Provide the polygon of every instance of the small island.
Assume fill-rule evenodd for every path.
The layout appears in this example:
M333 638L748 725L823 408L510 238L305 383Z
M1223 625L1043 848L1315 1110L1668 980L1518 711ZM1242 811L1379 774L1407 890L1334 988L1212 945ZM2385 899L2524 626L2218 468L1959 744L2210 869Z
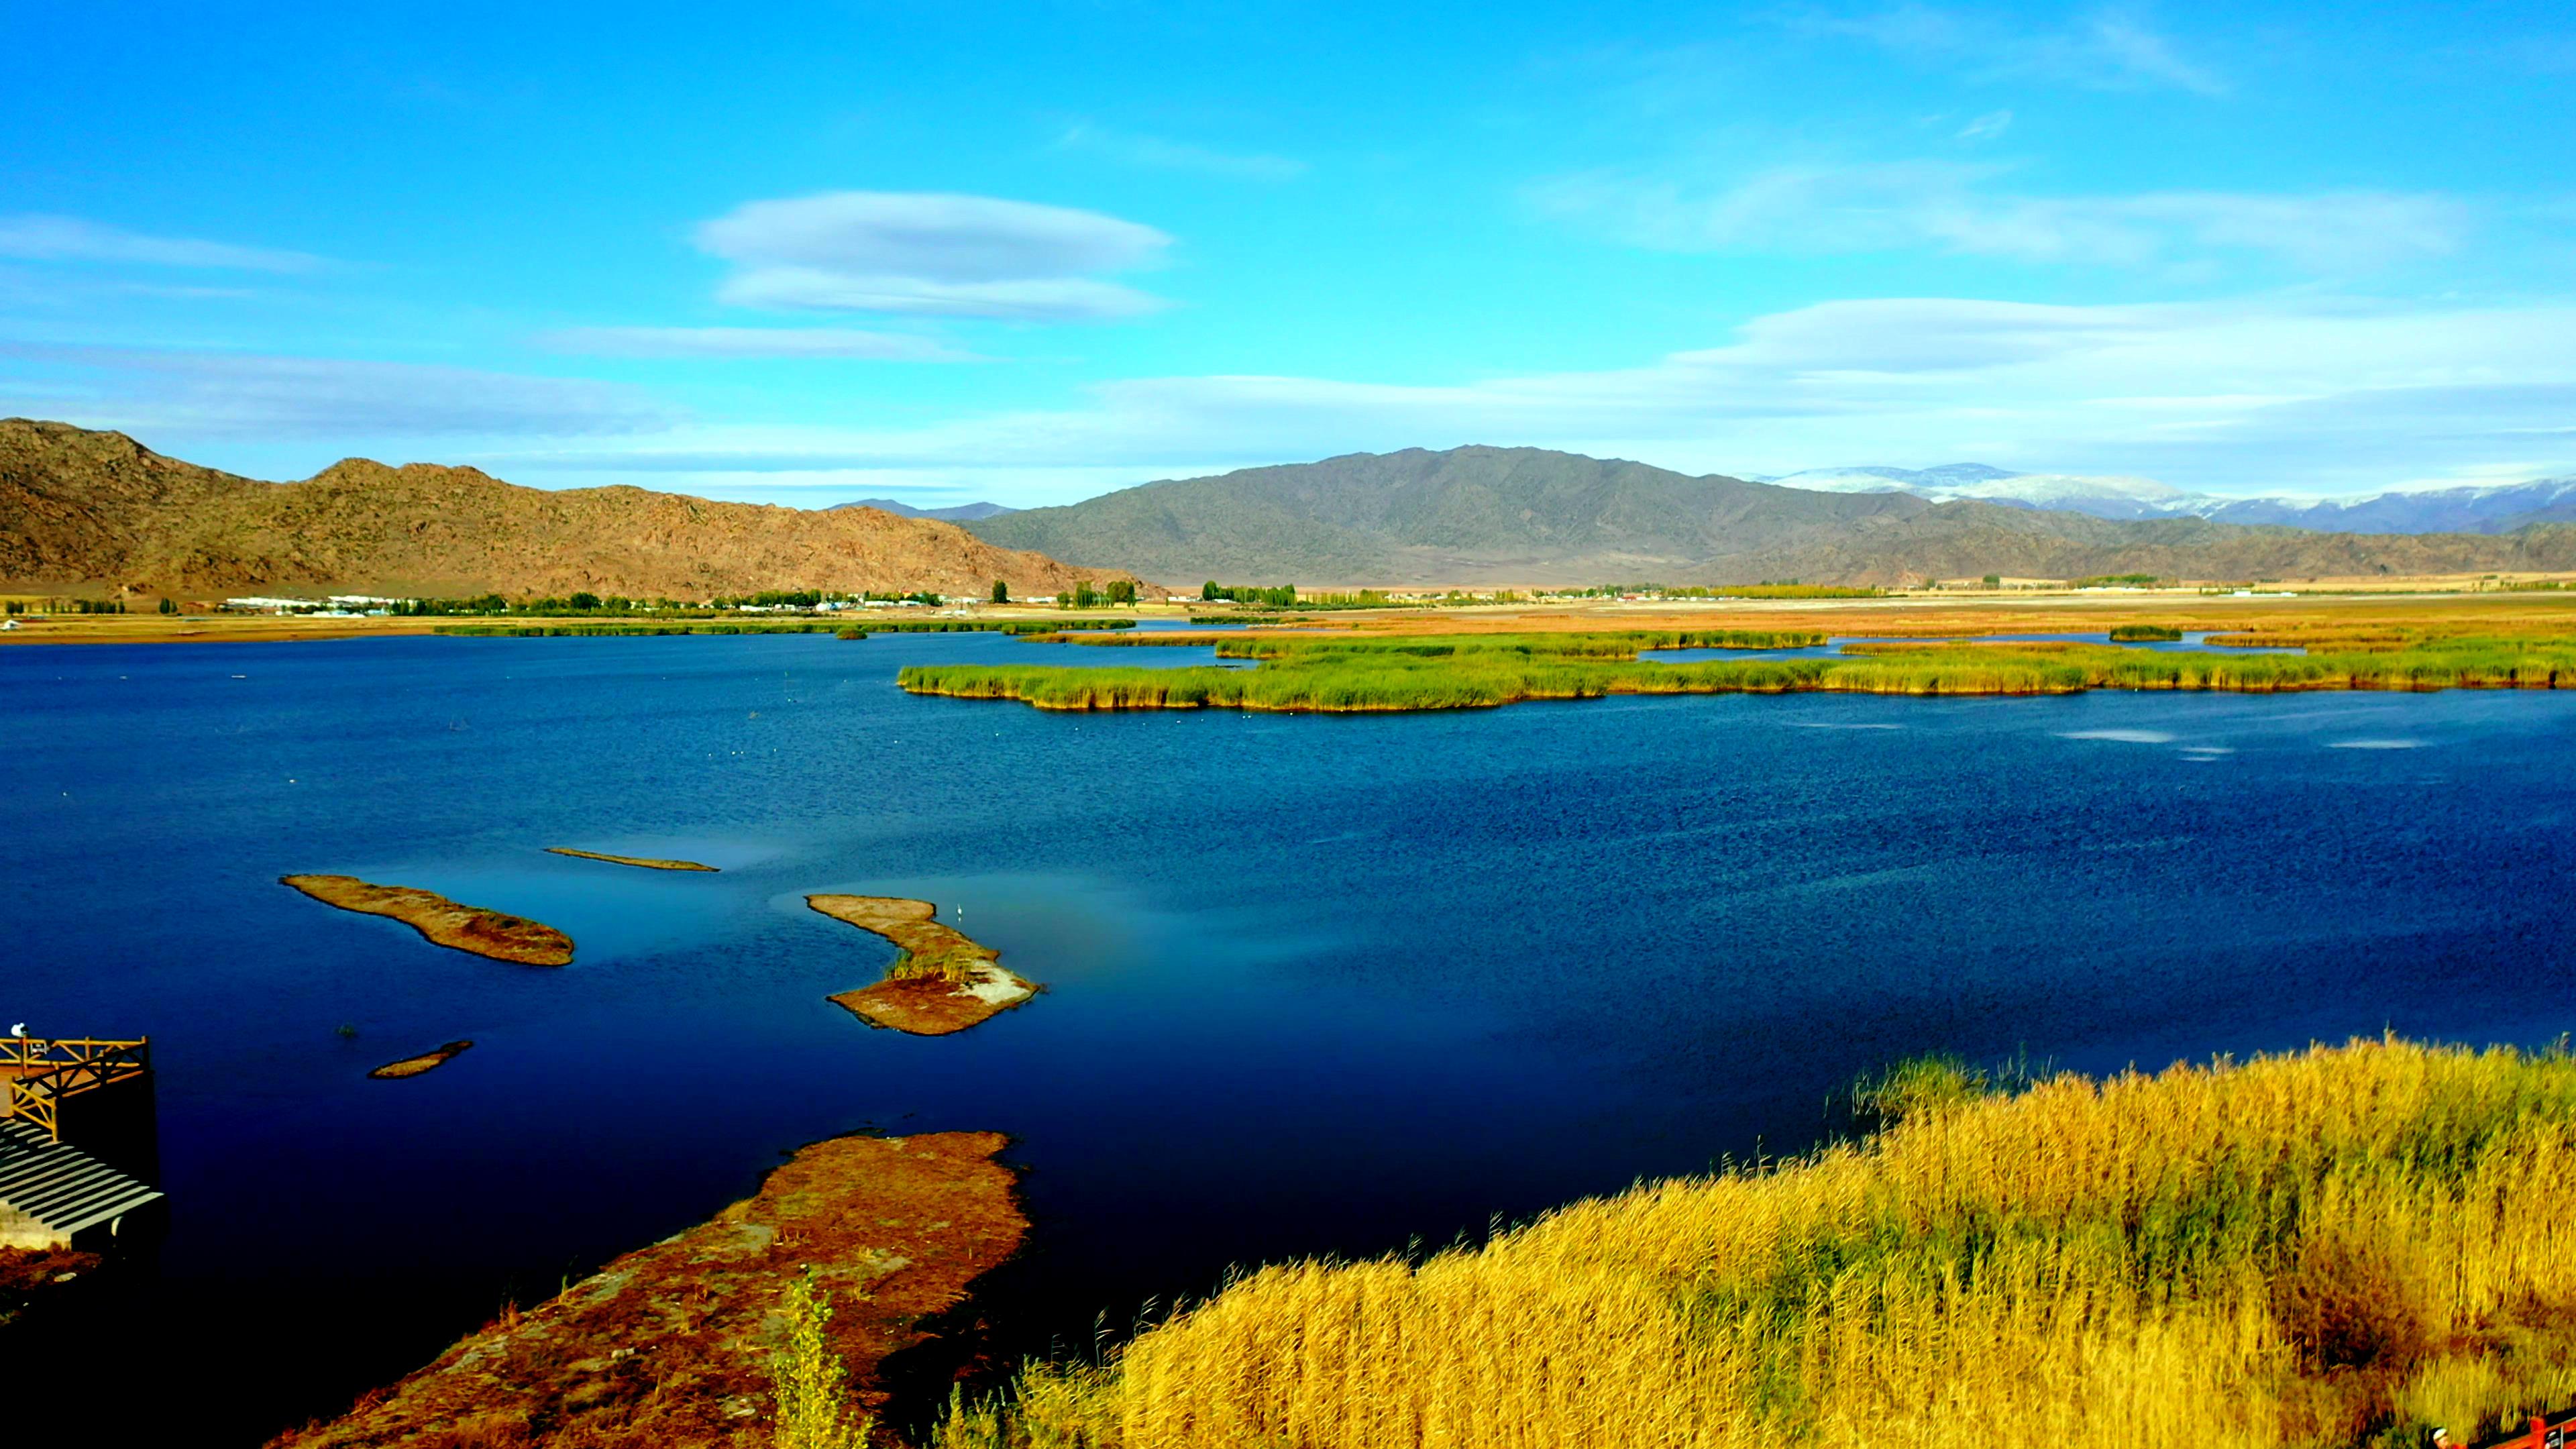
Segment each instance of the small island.
M473 1040L449 1041L430 1051L380 1066L367 1073L370 1079L400 1079L418 1076L435 1069L473 1046Z
M827 1352L851 1373L849 1408L863 1415L882 1411L887 1397L877 1369L891 1355L935 1336L929 1320L959 1305L971 1283L1014 1253L1027 1227L1010 1170L993 1160L1008 1143L997 1133L956 1132L903 1138L839 1137L808 1145L767 1177L755 1195L676 1235L625 1255L534 1309L512 1309L391 1388L363 1395L349 1414L278 1436L269 1449L368 1449L393 1445L574 1443L620 1449L771 1443L775 1428L773 1357L787 1330L779 1311L791 1284L810 1272L834 1311L824 1329Z
M827 998L872 1024L916 1035L945 1035L969 1028L1032 998L1038 987L998 966L998 953L933 920L936 906L923 900L816 893L805 898L812 909L880 936L900 947L900 953L880 983Z
M280 877L280 882L325 903L352 912L389 917L409 925L434 944L495 959L536 966L564 966L573 958L573 941L561 931L529 919L455 902L433 892L414 888L378 885L345 875L303 874Z
M716 872L716 867L694 862L672 859L637 857L596 852L566 847L547 847L547 852L565 856L642 868L667 871Z

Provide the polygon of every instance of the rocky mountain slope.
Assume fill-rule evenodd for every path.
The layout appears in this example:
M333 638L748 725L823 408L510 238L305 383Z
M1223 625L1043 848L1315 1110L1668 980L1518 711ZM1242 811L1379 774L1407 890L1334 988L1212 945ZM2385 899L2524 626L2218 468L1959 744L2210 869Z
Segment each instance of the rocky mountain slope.
M301 483L265 483L163 457L122 434L21 419L0 420L0 588L36 592L130 585L142 592L200 597L231 592L351 592L422 596L614 594L685 599L780 588L981 593L1000 578L1020 597L1051 594L1075 582L1131 576L1115 568L1072 569L1040 554L994 545L944 521L900 518L869 508L816 511L717 502L626 487L549 491L511 485L473 469L346 460Z
M1030 510L969 524L981 536L1007 546L1038 549L1077 564L1118 559L1165 583L1287 581L1308 585L1464 583L1747 582L1770 579L1889 584L1929 577L2076 577L2128 573L2219 580L2576 568L2576 526L2540 525L2503 535L2367 535L2231 525L2193 517L2125 520L1967 500L1935 503L1905 491L1829 492L1670 472L1645 465L1540 450L1467 447L1441 452L1411 450L1146 484L1067 507Z

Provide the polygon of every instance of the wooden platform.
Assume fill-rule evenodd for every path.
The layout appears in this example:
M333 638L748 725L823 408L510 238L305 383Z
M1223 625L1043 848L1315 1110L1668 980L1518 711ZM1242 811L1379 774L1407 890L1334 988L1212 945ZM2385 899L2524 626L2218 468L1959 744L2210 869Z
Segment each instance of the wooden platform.
M163 1198L164 1194L60 1142L38 1126L19 1120L0 1120L0 1247L44 1248L72 1245L74 1235L105 1225L112 1233L127 1214Z
M69 1039L0 1037L0 1119L13 1119L35 1125L56 1141L61 1140L61 1106L66 1098L150 1075L149 1039Z

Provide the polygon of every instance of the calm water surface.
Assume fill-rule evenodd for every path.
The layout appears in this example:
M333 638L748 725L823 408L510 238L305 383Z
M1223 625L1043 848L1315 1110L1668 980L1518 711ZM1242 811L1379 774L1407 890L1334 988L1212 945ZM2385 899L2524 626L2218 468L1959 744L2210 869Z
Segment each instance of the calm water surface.
M1577 1195L1815 1140L1831 1093L1889 1059L1935 1049L2101 1070L2380 1033L2540 1043L2576 1026L2576 952L2562 924L2576 853L2576 696L2487 693L1937 700L1832 696L1631 698L1419 716L1075 715L902 695L891 683L903 663L1048 659L1119 666L1206 663L1205 649L1092 649L959 636L449 640L0 650L1 1017L39 1034L153 1036L171 1233L114 1357L77 1356L105 1394L148 1373L195 1443L244 1444L414 1367L497 1308L708 1215L802 1142L848 1130L1009 1132L1038 1229L996 1294L1015 1346L1081 1345L1150 1298L1207 1291L1227 1263L1443 1243ZM922 896L1050 993L966 1035L935 1041L868 1029L822 997L876 979L892 948L802 905L824 890ZM399 924L330 910L274 883L290 872L355 873L549 921L579 943L571 968L522 969L428 946ZM651 873L543 854L548 844L706 861L721 875ZM477 1048L427 1078L373 1083L367 1068L460 1036ZM149 1439L151 1403L120 1420Z

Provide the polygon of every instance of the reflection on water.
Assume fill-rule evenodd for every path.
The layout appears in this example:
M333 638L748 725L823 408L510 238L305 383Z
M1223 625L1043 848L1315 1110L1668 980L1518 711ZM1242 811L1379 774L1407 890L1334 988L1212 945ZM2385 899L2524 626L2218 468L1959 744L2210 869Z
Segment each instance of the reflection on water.
M1201 649L1091 649L956 636L446 640L0 651L0 829L21 846L0 878L0 1017L40 1033L153 1035L172 1222L161 1282L119 1339L190 1416L170 1442L243 1443L417 1365L498 1307L709 1214L799 1142L854 1129L1009 1131L1038 1228L1005 1302L1025 1342L1089 1342L1095 1313L1207 1290L1228 1262L1439 1243L1577 1195L1813 1140L1826 1099L1862 1071L1919 1051L2031 1055L2094 1071L2373 1032L2543 1042L2576 1025L2576 951L2555 917L2576 848L2576 698L2528 693L1963 698L1653 696L1415 716L1077 715L902 694L900 665L1060 657L1178 664ZM868 1029L822 997L876 979L891 948L804 908L808 891L921 896L1049 993L963 1036L924 1040ZM347 872L538 917L575 937L570 968L524 969L429 947L395 923L329 910L274 882L296 871ZM548 855L549 844L710 862L721 874L668 874ZM476 1050L410 1082L366 1081L376 1063L469 1036Z

